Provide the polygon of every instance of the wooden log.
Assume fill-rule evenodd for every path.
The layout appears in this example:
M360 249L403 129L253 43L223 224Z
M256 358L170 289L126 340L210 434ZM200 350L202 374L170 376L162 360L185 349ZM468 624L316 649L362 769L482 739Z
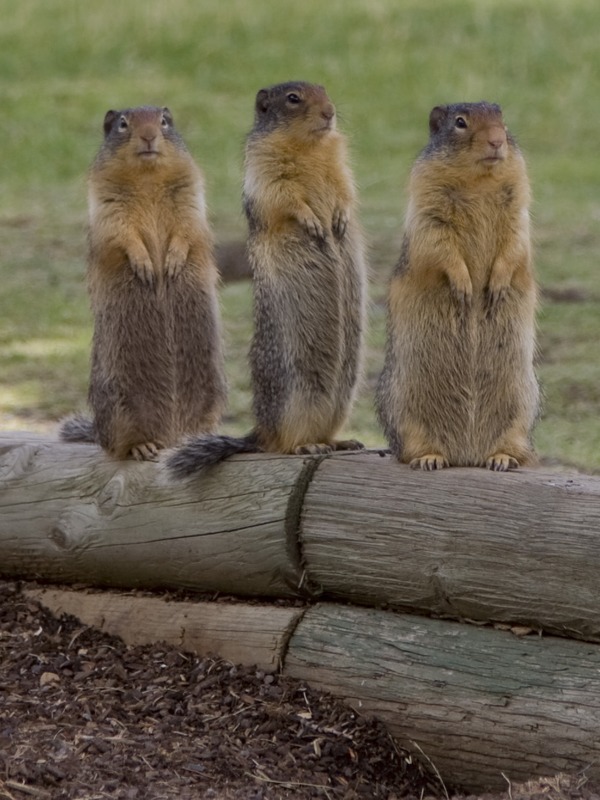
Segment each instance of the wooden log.
M341 697L362 714L376 714L404 748L434 764L446 785L476 792L505 787L507 778L511 782L564 772L600 779L600 646L550 637L517 637L504 631L363 608L322 603L307 609L236 603L182 602L153 597L35 587L24 592L57 614L68 613L132 644L164 641L200 655L218 655L235 663L252 664L269 671L283 665L283 673Z
M506 788L506 782L559 773L584 773L589 779L600 779L600 646L552 637L517 637L507 632L458 623L333 604L320 604L306 612L292 636L284 665L284 674L304 680L317 688L340 695L361 713L371 713L383 720L401 745L424 754L438 770L446 784L469 791Z
M163 642L202 656L218 656L235 664L254 665L266 671L274 671L280 668L288 640L303 613L303 609L257 604L178 601L146 596L93 591L78 591L44 587L24 589L24 593L42 604L58 617L64 614L75 616L83 623L123 639L129 645L149 644Z
M111 461L94 447L5 434L0 435L0 575L125 587L164 587L260 596L327 596L366 605L381 605L440 616L526 625L569 637L600 641L600 600L595 583L600 561L600 477L530 470L499 474L477 469L454 469L431 473L416 472L376 453L336 455L316 458L260 455L238 456L200 476L184 481L168 481L160 464Z
M367 605L387 604L397 608L450 617L523 624L569 637L600 641L600 596L597 577L600 570L600 477L553 473L542 469L497 473L481 469L452 469L429 473L414 471L387 458L358 454L350 458L336 456L323 460L306 493L302 518L301 545L309 582L329 596Z
M114 462L93 445L59 443L51 440L2 434L0 438L0 575L64 583L87 583L98 586L183 588L246 595L297 596L303 575L297 543L298 520L311 463L300 457L255 456L222 464L200 480L171 483L156 463Z

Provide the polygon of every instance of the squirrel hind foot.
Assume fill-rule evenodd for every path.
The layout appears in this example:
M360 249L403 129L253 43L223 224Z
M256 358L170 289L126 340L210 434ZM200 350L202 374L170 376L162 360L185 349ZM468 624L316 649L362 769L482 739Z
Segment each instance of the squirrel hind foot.
M359 440L335 440L325 443L307 443L294 448L293 453L299 455L305 455L326 454L337 451L355 451L364 449L364 445Z
M504 472L519 469L519 462L514 457L502 452L498 452L489 457L486 461L485 467L492 471Z
M335 451L357 451L365 449L365 445L361 442L357 440L353 439L347 440L339 440L332 442L332 446Z
M159 450L165 446L158 442L149 441L133 445L130 449L130 453L132 458L137 461L154 461L158 460Z
M297 455L309 455L326 454L330 453L334 450L334 446L332 444L324 443L306 443L308 444L299 445L294 448L293 453Z
M438 453L429 453L419 457L412 459L409 463L410 468L415 470L420 469L424 471L430 471L439 470L450 466L449 461L442 455Z

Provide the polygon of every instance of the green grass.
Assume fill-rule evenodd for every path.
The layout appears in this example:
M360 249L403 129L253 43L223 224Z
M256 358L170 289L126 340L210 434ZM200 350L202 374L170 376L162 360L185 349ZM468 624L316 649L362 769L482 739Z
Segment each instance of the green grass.
M362 218L371 243L372 308L365 382L348 431L374 445L382 442L372 409L372 390L383 358L385 281L399 250L408 168L427 137L427 115L435 103L483 98L502 103L508 123L526 152L534 189L533 211L539 280L546 291L540 317L540 373L545 395L544 415L537 432L537 446L545 459L600 471L600 361L595 343L600 336L600 295L595 278L600 248L600 162L595 144L600 126L600 53L597 44L600 8L595 0L313 0L303 2L188 0L82 3L77 0L0 0L0 89L4 107L0 122L0 427L43 427L85 402L91 323L84 283L86 205L85 172L100 142L102 119L107 108L150 103L170 105L179 128L205 172L213 223L219 240L244 237L245 229L239 206L243 138L251 124L254 94L261 86L294 77L324 83L337 105L343 129L349 134L361 196ZM250 391L245 357L251 332L250 294L248 284L227 285L222 293L231 395L225 430L246 430L250 423Z

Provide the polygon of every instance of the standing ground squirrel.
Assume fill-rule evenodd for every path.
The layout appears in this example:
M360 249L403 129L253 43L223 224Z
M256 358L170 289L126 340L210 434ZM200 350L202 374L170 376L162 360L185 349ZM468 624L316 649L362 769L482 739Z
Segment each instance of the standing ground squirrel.
M289 82L258 91L256 99L254 126L247 138L245 157L244 206L249 226L248 250L253 273L255 330L250 352L255 429L244 438L204 436L186 443L167 462L174 473L184 475L218 462L236 452L260 450L287 453L320 453L340 449L360 449L360 442L335 440L349 412L358 378L365 310L366 274L363 240L355 215L355 187L346 152L346 140L336 129L336 110L323 87L302 82Z
M212 430L219 424L226 397L219 314L216 290L218 275L213 256L213 238L207 221L202 174L173 125L171 114L167 108L144 107L107 112L104 122L105 140L89 172L88 284L94 321L89 401L95 418L91 420L76 416L62 423L61 438L70 441L95 441L117 458L155 459L159 449L173 445L184 435Z
M377 391L378 413L394 456L416 468L430 470L450 466L481 466L501 471L536 462L530 437L538 412L538 387L534 372L536 287L533 273L529 227L530 190L524 159L505 125L499 105L480 102L435 107L430 114L430 140L413 167L409 190L409 200L402 251L389 286L388 333L385 363Z

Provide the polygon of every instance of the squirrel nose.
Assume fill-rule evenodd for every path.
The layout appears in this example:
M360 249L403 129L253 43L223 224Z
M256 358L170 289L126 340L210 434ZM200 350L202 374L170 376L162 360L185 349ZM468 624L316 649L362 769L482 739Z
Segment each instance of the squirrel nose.
M322 109L321 113L324 119L329 120L333 119L335 115L335 109L332 104L328 104Z
M494 126L488 130L488 134L487 136L489 145L496 150L499 150L506 142L506 134L504 130L499 126Z

